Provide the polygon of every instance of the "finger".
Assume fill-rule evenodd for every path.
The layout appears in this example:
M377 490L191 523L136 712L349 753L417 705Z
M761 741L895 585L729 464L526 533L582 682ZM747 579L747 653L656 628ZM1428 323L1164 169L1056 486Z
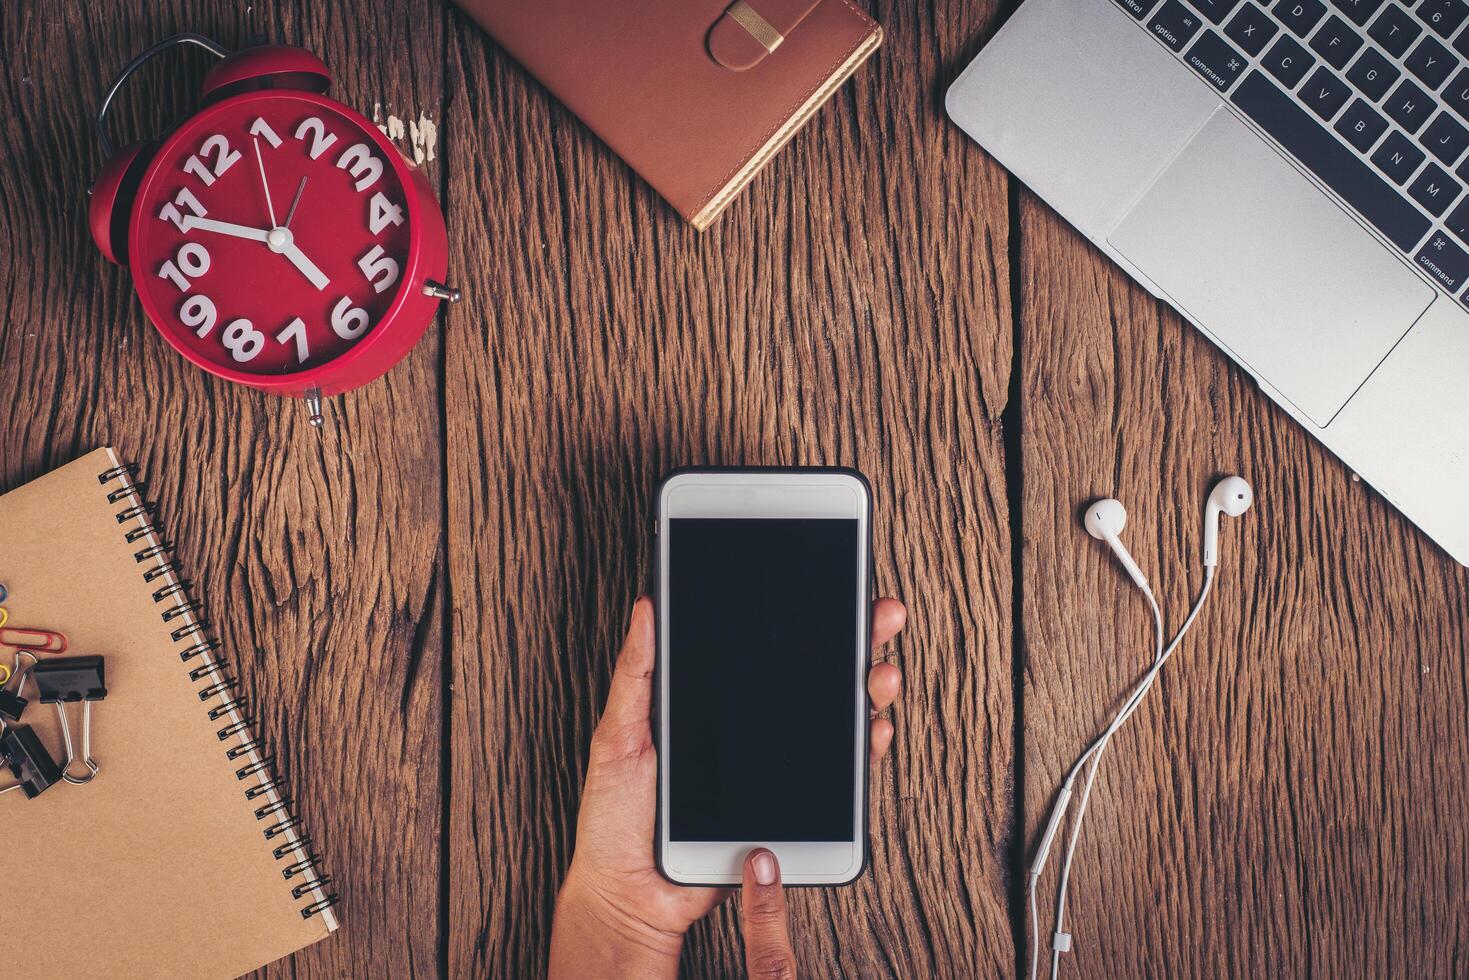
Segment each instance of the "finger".
M890 663L879 663L870 670L868 680L868 690L873 713L885 711L896 699L901 690L902 682L902 670L895 665Z
M869 739L870 753L870 760L874 763L879 762L886 754L890 748L894 732L894 727L892 722L884 717L872 721Z
M874 650L886 644L900 632L906 623L907 614L906 607L899 600L891 598L879 598L872 605L872 643Z
M644 596L639 598L632 609L628 633L615 667L606 705L599 727L606 726L612 730L624 729L636 723L649 723L655 655L654 616L651 599Z
M796 980L795 963L789 935L787 911L777 859L770 850L759 848L748 854L744 862L741 911L746 954L746 969L751 980Z

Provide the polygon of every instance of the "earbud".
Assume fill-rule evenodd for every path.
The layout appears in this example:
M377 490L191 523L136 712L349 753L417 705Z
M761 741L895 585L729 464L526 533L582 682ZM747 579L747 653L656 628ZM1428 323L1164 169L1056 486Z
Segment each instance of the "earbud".
M1051 959L1051 978L1058 976L1061 955L1073 948L1071 934L1065 931L1067 890L1075 850L1098 766L1114 735L1132 716L1155 683L1163 667L1188 632L1210 594L1218 558L1218 525L1221 512L1236 517L1245 513L1253 503L1253 491L1248 481L1232 475L1214 484L1207 499L1204 543L1205 584L1176 636L1165 647L1163 614L1142 573L1119 539L1128 519L1124 506L1114 498L1094 501L1085 512L1084 525L1092 536L1107 542L1132 578L1147 596L1157 625L1152 667L1136 686L1106 728L1095 737L1068 772L1052 810L1032 866L1027 887L1032 915L1030 980L1037 980L1039 970L1040 926L1035 923L1037 887L1050 850L1072 800L1073 789L1080 774L1086 772L1061 865Z
M1245 513L1253 503L1253 491L1251 485L1240 476L1230 476L1222 479L1212 488L1206 504L1204 535L1204 566L1211 567L1218 565L1218 546L1219 514L1223 513L1235 518Z
M1145 591L1151 591L1147 580L1130 554L1120 540L1120 533L1126 527L1127 515L1124 507L1117 499L1107 498L1095 502L1087 510L1084 520L1086 530L1095 538L1106 541L1136 584Z

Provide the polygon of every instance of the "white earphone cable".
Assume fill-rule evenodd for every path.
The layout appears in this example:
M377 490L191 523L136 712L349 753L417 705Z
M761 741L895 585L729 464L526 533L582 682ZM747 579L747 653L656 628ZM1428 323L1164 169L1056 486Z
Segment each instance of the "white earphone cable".
M1069 770L1053 810L1048 827L1032 869L1029 888L1032 911L1032 980L1037 977L1040 940L1038 918L1035 913L1036 891L1042 869L1061 820L1069 806L1073 786L1078 775L1089 759L1094 759L1084 786L1077 819L1073 823L1058 889L1057 912L1055 936L1063 932L1066 892L1069 879L1069 871L1087 802L1097 770L1097 762L1110 737L1110 729L1094 740ZM1162 658L1164 626L1161 611L1150 589L1139 585L1153 610L1155 625L1155 657L1152 670L1156 669ZM1052 977L1057 972L1060 950L1053 949ZM1124 711L1136 700L1137 688L1120 711ZM1146 682L1152 671L1139 683L1139 688Z
M1029 887L1032 922L1031 979L1035 980L1038 972L1039 944L1039 928L1036 913L1036 890L1041 871L1061 818L1068 808L1073 784L1082 767L1091 762L1069 838L1058 886L1056 924L1054 936L1051 977L1056 980L1059 972L1060 954L1070 949L1069 937L1063 932L1070 870L1092 788L1102 756L1111 738L1135 712L1156 681L1162 668L1194 623L1211 591L1214 574L1214 567L1206 567L1203 587L1182 627L1165 649L1163 645L1163 622L1160 609L1150 590L1143 590L1153 611L1156 628L1155 660L1152 667L1137 684L1132 693L1104 732L1096 738L1071 768L1053 809L1049 825L1031 872Z
M1103 756L1112 736L1146 691L1164 661L1164 626L1161 611L1152 593L1149 589L1146 594L1154 616L1156 629L1155 658L1151 669L1103 735L1083 757L1091 756L1088 773L1078 805L1062 864L1058 886L1055 935L1064 935L1066 906L1070 872L1093 785ZM1053 947L1051 979L1057 979L1062 949ZM1069 936L1066 945L1069 949Z

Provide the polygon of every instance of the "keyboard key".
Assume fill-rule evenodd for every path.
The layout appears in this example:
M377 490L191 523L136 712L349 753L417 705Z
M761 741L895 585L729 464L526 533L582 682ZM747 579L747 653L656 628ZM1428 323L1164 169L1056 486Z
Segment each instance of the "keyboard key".
M1246 2L1235 15L1226 28L1226 34L1248 54L1256 57L1280 28L1255 4Z
M1469 120L1469 67L1459 71L1441 93L1443 103L1458 114L1462 118Z
M1262 61L1262 65L1283 84L1288 88L1294 88L1315 62L1315 58L1288 35L1282 35L1271 48Z
M1240 110L1296 158L1400 249L1407 252L1421 240L1431 226L1429 220L1292 99L1275 86L1260 71L1250 71L1233 91L1231 99Z
M1306 37L1325 14L1326 9L1321 0L1279 0L1273 8L1274 15L1288 28L1299 36Z
M1219 24L1228 16L1239 2L1239 0L1189 0L1190 4L1202 13L1214 24Z
M1469 198L1467 198L1452 210L1444 221L1446 228L1462 241L1469 243Z
M1430 35L1425 37L1403 61L1409 71L1426 85L1430 91L1439 89L1459 62L1446 48Z
M1175 51L1181 51L1199 30L1202 24L1201 17L1185 6L1178 0L1167 0L1150 24L1150 29L1171 48Z
M1388 123L1363 100L1359 98L1352 103L1333 128L1358 150L1364 152L1368 151L1387 128Z
M1466 58L1469 58L1469 31L1461 34L1452 42L1453 49Z
M1324 121L1329 121L1343 107L1352 92L1345 83L1324 67L1318 67L1298 93L1302 102Z
M1375 165L1400 186L1405 184L1425 158L1424 152L1416 146L1401 133L1394 130L1382 143L1371 159Z
M1384 108L1390 117L1410 133L1416 133L1426 120L1433 109L1433 99L1410 81L1405 79L1399 84L1397 88L1384 104ZM1469 99L1464 104L1469 107Z
M1445 165L1452 166L1469 146L1469 132L1447 113L1441 111L1419 138L1424 147Z
M1247 65L1246 60L1216 33L1207 29L1189 51L1185 60L1198 73L1222 92L1226 91L1237 79Z
M1440 36L1448 38L1469 15L1469 5L1461 0L1423 0L1416 12L1417 16Z
M1408 194L1436 217L1441 216L1448 207L1460 193L1461 187L1450 175L1437 165L1430 161L1408 187Z
M1310 46L1325 60L1338 70L1342 70L1363 43L1359 35L1341 18L1333 15L1310 41Z
M1390 4L1375 21L1369 31L1370 36L1390 54L1396 57L1402 57L1412 43L1422 32L1422 27L1410 17L1398 6Z
M1374 101L1378 101L1386 94L1389 88L1400 76L1400 70L1384 56L1373 48L1368 48L1347 73L1348 78L1365 96Z
M1381 7L1383 0L1332 0L1332 4L1351 20L1359 27L1364 26L1369 18Z
M1423 268L1448 291L1455 292L1469 279L1469 255L1442 232L1438 230L1425 244L1416 257L1417 263Z
M1134 19L1141 20L1156 4L1158 0L1116 0Z

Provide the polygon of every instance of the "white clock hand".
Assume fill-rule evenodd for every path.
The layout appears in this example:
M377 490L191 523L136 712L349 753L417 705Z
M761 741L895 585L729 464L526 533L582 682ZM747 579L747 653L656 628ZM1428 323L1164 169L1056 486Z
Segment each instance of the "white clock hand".
M263 189L266 200L268 212L272 227L277 227L278 223L275 216L267 179L259 144L259 138L253 138L253 142Z
M213 232L233 237L263 242L268 241L269 231L190 215L185 215L181 226L185 232L195 229Z
M323 290L331 283L328 278L296 245L290 245L283 253L290 262L319 290Z
M288 259L318 290L324 290L330 283L329 279L294 243L290 231L283 228L272 229L268 236L267 243L269 248Z
M197 229L265 243L272 251L284 256L319 290L323 290L330 284L330 280L294 243L290 231L284 228L258 229L241 225L186 215L181 225L185 231Z

